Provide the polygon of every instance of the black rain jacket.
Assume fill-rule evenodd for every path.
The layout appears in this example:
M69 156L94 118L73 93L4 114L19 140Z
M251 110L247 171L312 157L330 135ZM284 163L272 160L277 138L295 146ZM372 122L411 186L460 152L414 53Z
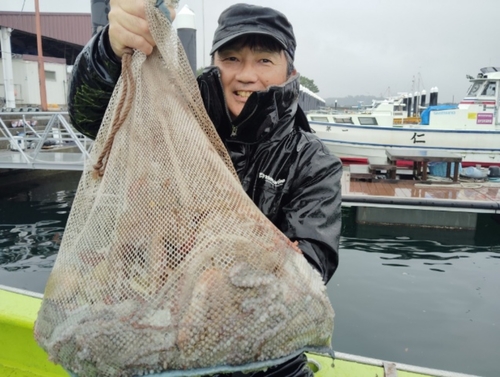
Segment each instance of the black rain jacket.
M252 93L239 116L231 121L224 97L218 67L208 67L198 78L199 87L207 111L229 153L243 188L262 212L292 241L297 241L306 259L322 275L325 285L336 270L338 263L338 251L341 228L341 186L342 166L340 160L332 154L316 135L311 132L307 119L298 105L299 77L295 75L282 85L271 87L264 91ZM77 58L73 71L69 94L69 113L73 126L88 137L95 138L113 90L121 72L121 66L110 49L106 27L91 40ZM302 356L275 368L270 368L266 375L280 375L288 367L286 375L297 377L309 375L302 368L305 362Z

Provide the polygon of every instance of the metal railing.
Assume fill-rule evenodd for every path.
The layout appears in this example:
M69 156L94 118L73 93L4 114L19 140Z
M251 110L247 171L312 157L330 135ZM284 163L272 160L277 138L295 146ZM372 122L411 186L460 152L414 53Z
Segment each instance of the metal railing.
M83 170L84 161L89 158L89 151L93 141L75 130L68 121L66 112L0 112L0 144L4 144L0 151L0 168L37 169L70 170ZM7 126L11 122L11 127Z

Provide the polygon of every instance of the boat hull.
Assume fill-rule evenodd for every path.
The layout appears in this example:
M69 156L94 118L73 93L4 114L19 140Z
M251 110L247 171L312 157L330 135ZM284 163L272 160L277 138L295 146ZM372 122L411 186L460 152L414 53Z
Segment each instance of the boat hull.
M363 162L370 161L380 162L386 160L385 150L389 148L442 150L461 155L464 166L480 164L485 165L500 165L500 130L472 130L468 129L460 130L432 128L428 126L414 125L394 126L390 127L380 126L362 126L346 124L315 122L310 122L311 127L335 155L344 160Z

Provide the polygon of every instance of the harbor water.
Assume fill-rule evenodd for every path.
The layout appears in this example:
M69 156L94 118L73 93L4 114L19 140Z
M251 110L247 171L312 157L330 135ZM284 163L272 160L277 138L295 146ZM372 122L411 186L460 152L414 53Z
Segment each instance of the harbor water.
M340 266L328 286L328 293L336 313L333 346L336 351L391 361L489 377L500 377L500 365L498 358L500 346L500 225L492 215L481 215L477 231L469 231L360 225L355 222L355 208L343 210L343 229L340 252ZM0 172L0 284L39 292L43 291L56 257L80 176L79 172L25 172Z

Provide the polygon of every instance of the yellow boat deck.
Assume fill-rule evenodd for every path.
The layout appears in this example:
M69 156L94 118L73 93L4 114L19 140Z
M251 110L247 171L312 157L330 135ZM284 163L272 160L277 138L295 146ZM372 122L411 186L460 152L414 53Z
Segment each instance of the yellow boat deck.
M11 290L7 287L0 287L0 377L47 377L68 376L67 372L61 367L50 362L46 353L36 343L33 336L33 328L36 317L41 304L41 296L30 292ZM316 366L315 377L399 377L466 376L460 374L386 362L352 355L337 353L335 360L327 356L312 354L308 354L311 364Z

